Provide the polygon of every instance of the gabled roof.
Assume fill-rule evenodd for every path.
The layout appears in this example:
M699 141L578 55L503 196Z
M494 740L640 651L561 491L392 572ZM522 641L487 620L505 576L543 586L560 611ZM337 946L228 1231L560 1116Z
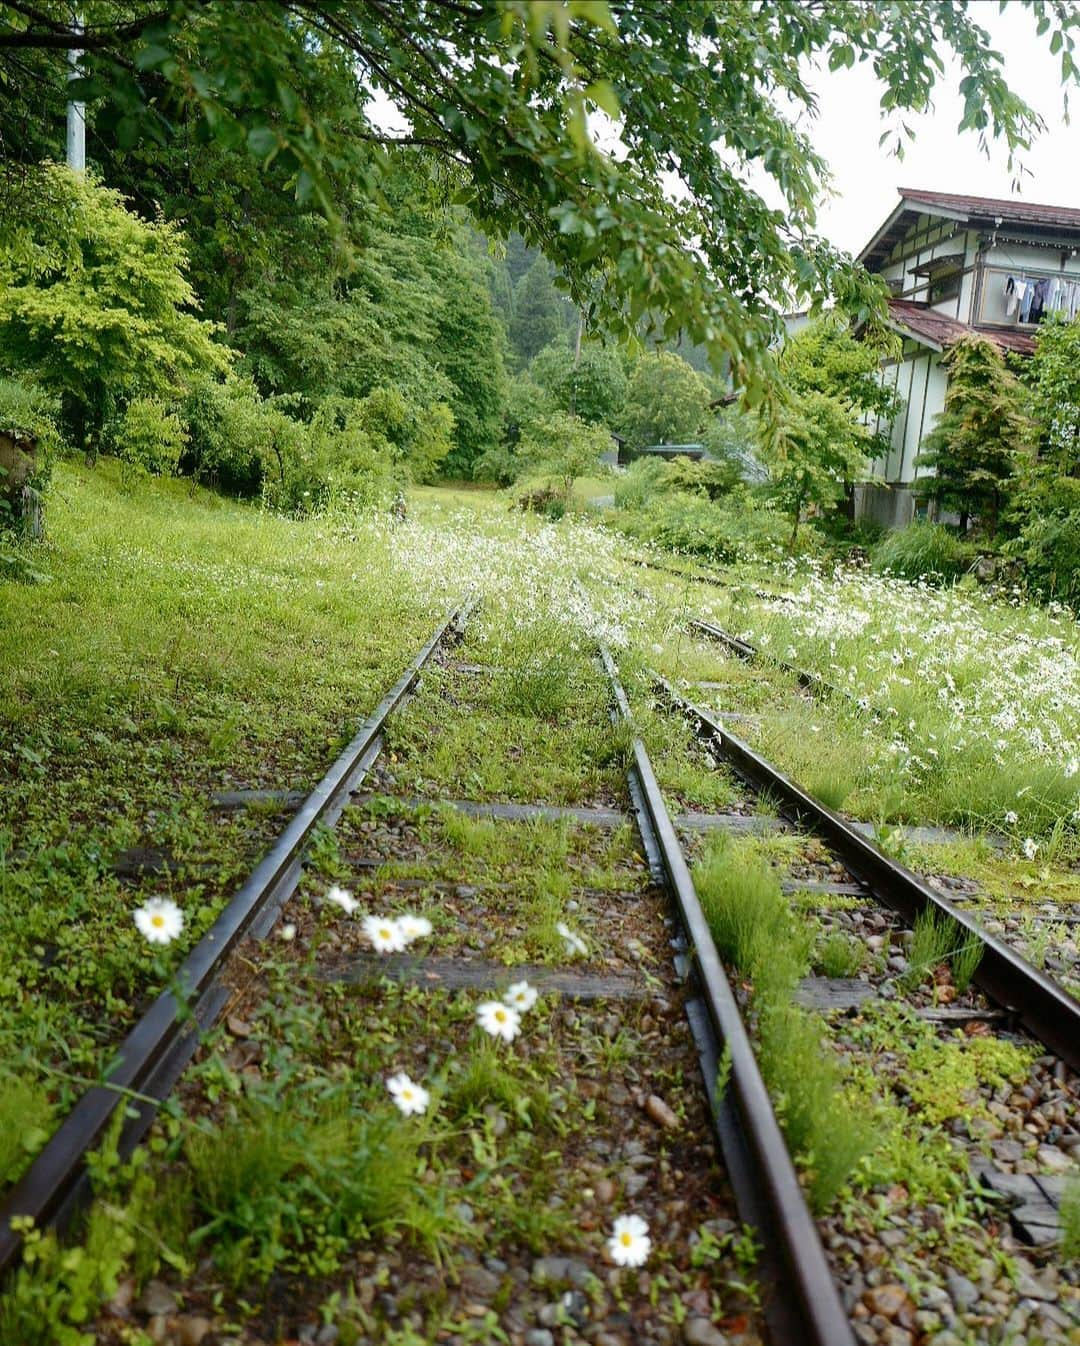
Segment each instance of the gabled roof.
M937 350L944 350L966 335L979 335L991 340L1001 349L1026 354L1032 353L1035 345L1034 337L1027 333L1009 329L969 325L920 303L891 298L888 302L890 325L897 331Z
M859 260L872 271L884 264L896 243L905 236L919 218L928 215L942 216L976 228L992 229L1012 225L1036 237L1074 239L1080 244L1080 207L1041 205L1014 198L989 198L917 189L898 188L901 200L859 255Z
M1080 207L1073 207L1035 204L1016 198L989 198L914 189L899 188L900 196L905 200L964 214L971 220L1036 225L1056 228L1080 230Z

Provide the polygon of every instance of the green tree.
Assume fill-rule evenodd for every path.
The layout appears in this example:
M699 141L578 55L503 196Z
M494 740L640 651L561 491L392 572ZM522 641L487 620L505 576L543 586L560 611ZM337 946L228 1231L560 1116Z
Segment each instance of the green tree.
M628 386L623 410L618 427L633 448L637 450L656 443L683 443L695 440L705 431L712 394L706 381L680 357L669 352L643 354L635 364Z
M471 478L476 461L497 446L501 435L506 394L506 376L502 353L503 331L492 311L488 294L466 260L448 257L442 280L439 309L436 316L435 361L454 388L449 403L455 419L454 446L443 465L446 475Z
M551 264L542 256L538 256L529 269L515 286L513 294L513 311L509 323L509 337L515 353L525 366L563 330L562 302L553 284Z
M935 475L920 479L920 488L946 508L959 513L963 532L974 515L991 536L996 532L1000 513L1012 490L1021 460L1029 451L1034 429L1024 410L1024 392L1014 375L1009 372L995 343L976 335L961 338L942 357L949 378L944 405L931 432L925 438L916 465L932 469Z
M0 227L0 361L29 372L60 399L65 429L72 442L96 453L107 421L135 398L175 394L193 373L227 368L227 351L214 342L212 325L195 317L196 297L184 273L186 255L179 229L164 221L146 222L129 211L119 194L65 168L49 165L34 171L35 191L26 197L24 213Z
M1007 513L1007 523L1019 535L1005 545L1005 551L1022 560L1028 585L1046 597L1060 599L1080 609L1080 322L1067 323L1053 319L1039 326L1034 353L1021 370L1029 395L1028 409L1032 417L1038 453L1020 458L1016 485Z
M811 323L784 342L779 366L786 386L797 394L816 392L835 399L854 417L863 420L871 417L890 422L900 404L898 394L882 382L880 360L883 346L870 341L855 339L845 319L836 315L829 315ZM885 350L896 344L886 343Z
M535 424L521 443L520 456L532 471L549 478L561 491L564 502L569 503L575 479L600 471L601 455L612 447L611 436L606 430L558 410L545 420Z
M802 518L810 506L828 510L844 497L849 483L859 479L867 467L871 435L836 398L813 389L787 398L782 404L775 432L763 436L761 454L769 473L771 494L791 519L790 546L795 547Z
M1052 317L1038 327L1034 354L1021 367L1023 381L1029 392L1028 411L1034 421L1040 469L1051 469L1059 477L1080 478L1080 322L1067 323Z
M539 351L529 371L535 381L550 394L560 408L592 424L614 425L619 417L626 395L628 383L624 359L617 350L587 341L582 343L580 352L574 351L564 336Z
M673 7L642 0L497 0L476 4L452 0L271 0L247 5L176 0L88 0L81 6L89 32L72 34L69 0L36 0L35 5L0 1L0 87L17 88L32 57L53 102L62 97L67 46L87 50L81 88L103 137L134 147L188 125L196 141L242 146L264 170L275 165L301 201L315 199L333 217L342 184L360 181L371 199L392 180L400 162L382 148L409 146L439 161L480 224L495 237L516 229L566 276L578 307L593 306L592 321L633 335L643 315L654 314L662 336L704 347L716 369L730 356L733 379L751 402L760 399L771 377L770 346L792 294L818 306L831 298L853 314L880 315L885 291L817 234L816 212L827 170L802 123L814 102L806 71L871 65L888 115L925 108L950 55L956 57L963 103L960 129L1003 138L1012 153L1041 128L1040 118L1007 88L999 53L966 5L917 0L898 5L717 3L695 0ZM1074 41L1080 10L1032 2L1027 6L1060 60L1063 81L1077 82ZM589 111L599 108L616 120L620 153L603 153L590 139ZM386 94L409 122L404 132L382 131L369 116L371 93ZM0 121L2 143L11 144L28 109L21 103L12 126ZM326 106L309 92L321 87L349 92ZM780 197L781 209L750 184L763 176ZM675 164L685 192L668 194L664 178Z
M880 351L874 343L855 340L843 318L831 315L807 326L784 343L778 363L784 389L784 402L776 425L760 424L759 455L768 471L773 495L792 519L791 546L796 544L800 521L810 506L824 511L835 506L866 471L868 460L884 447L867 423L871 417L891 421L899 400L880 378Z

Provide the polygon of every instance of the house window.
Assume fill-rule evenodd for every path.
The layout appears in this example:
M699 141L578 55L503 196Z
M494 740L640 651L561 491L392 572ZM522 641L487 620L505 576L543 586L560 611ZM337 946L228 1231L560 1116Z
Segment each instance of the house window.
M929 303L936 304L954 298L960 293L962 273L958 271L933 279L930 284L929 295Z

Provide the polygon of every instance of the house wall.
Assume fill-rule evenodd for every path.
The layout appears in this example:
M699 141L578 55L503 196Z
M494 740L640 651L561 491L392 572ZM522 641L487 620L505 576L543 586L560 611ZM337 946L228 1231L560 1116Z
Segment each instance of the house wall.
M878 422L874 427L877 432L889 434L889 452L872 462L870 472L873 479L892 486L909 485L921 473L916 462L922 441L934 426L935 418L943 408L947 379L940 353L907 340L904 345L900 361L886 362L882 371L882 382L901 393L902 405L891 426Z
M959 222L926 216L896 245L880 273L890 286L895 297L929 304L933 309L967 322L976 286L976 270L979 248L979 234L966 228ZM934 260L956 256L960 258L957 274L946 278L918 274L917 269Z

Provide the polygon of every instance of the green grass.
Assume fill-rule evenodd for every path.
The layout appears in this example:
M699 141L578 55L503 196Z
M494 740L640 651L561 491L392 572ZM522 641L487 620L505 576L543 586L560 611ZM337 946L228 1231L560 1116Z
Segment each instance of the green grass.
M374 531L360 540L347 521L292 522L170 482L146 483L135 494L123 489L115 464L103 462L94 470L60 464L49 500L49 542L32 550L48 584L0 583L0 659L5 669L0 711L0 1047L32 1087L44 1089L57 1112L66 1109L82 1078L93 1078L107 1049L185 948L205 930L222 903L283 823L269 814L218 815L208 807L213 791L237 785L310 788L431 629L444 600L419 598L408 575L395 574L384 535ZM115 854L137 844L164 848L190 869L145 887L183 900L185 936L155 961L135 931L131 913L143 898L109 872Z
M1080 1179L1074 1176L1067 1181L1060 1208L1061 1234L1061 1250L1063 1258L1068 1261L1080 1261Z
M602 802L621 792L626 775L614 755L605 691L596 677L581 685L563 714L541 717L519 710L492 716L508 697L516 704L551 705L551 685L542 674L535 680L525 679L471 691L467 699L451 704L436 696L416 698L388 727L387 741L397 760L395 771L404 790L424 797L551 804L573 806ZM561 701L564 693L553 693Z
M864 946L855 938L841 931L833 931L820 940L814 951L815 962L824 976L831 978L844 978L853 977L861 968L865 960Z
M962 927L953 918L931 906L927 908L916 918L911 946L908 952L908 967L904 974L903 983L910 988L917 986L931 976L935 968L944 964L950 968L952 982L961 994L967 989L981 961L984 947L978 939L967 936Z
M452 1235L461 1233L454 1222L439 1218L430 1189L415 1181L414 1174L428 1127L405 1124L380 1090L351 1088L326 1081L322 1088L271 1089L244 1100L222 1124L190 1130L182 1152L189 1183L189 1245L195 1249L210 1247L225 1279L239 1287L283 1271L309 1275L333 1274L356 1241L406 1228L433 1253L440 1255Z
M849 1104L841 1062L827 1042L822 1019L798 1008L790 1000L797 981L808 969L814 935L809 922L795 914L781 890L778 876L754 847L722 838L710 845L694 871L694 884L719 951L753 982L759 1062L789 1146L804 1171L812 1203L819 1212L828 1209L875 1141L874 1127Z

